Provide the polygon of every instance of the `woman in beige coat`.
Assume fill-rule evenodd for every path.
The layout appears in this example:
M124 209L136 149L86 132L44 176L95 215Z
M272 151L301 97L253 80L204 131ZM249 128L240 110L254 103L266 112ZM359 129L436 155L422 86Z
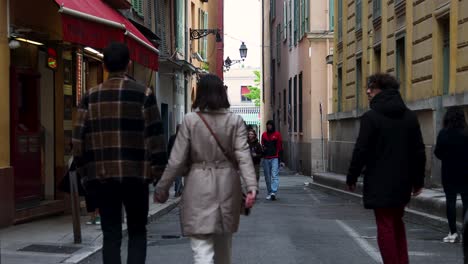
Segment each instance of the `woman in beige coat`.
M188 167L189 172L185 179L185 187L180 207L182 232L191 239L191 246L193 251L195 264L231 264L231 252L232 234L238 231L242 199L241 176L248 190L245 207L249 208L253 206L257 190L257 184L254 167L247 142L246 129L243 118L228 111L229 103L226 90L221 80L216 75L205 75L199 80L196 99L193 105L195 112L187 114L181 126L172 151L168 166L156 188L155 195L155 202L165 202L169 196L168 191L177 175L182 175ZM201 114L218 138L222 146L231 158L227 158L199 115ZM232 163L233 158L237 164Z

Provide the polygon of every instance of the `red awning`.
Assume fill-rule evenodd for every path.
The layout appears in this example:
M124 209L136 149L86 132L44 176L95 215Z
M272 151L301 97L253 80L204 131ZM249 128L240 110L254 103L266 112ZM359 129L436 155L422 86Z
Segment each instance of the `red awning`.
M123 15L100 0L55 0L60 6L59 12L62 12L63 34L63 39L66 41L92 47L98 49L102 49L107 46L110 42L115 41L126 42L130 50L131 55L131 59L145 66L154 70L158 69L159 52L145 36L128 20Z

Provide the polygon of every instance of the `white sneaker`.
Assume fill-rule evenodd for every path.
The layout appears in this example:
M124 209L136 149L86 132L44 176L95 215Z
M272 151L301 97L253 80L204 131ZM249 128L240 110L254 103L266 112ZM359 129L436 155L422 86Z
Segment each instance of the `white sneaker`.
M268 195L266 198L266 200L271 200L271 195Z
M460 242L460 235L459 237L458 233L452 233L454 234L449 233L448 236L446 236L443 240L443 242L448 243L456 243Z
M274 201L276 200L276 195L277 194L273 193L271 195L270 193L271 200Z

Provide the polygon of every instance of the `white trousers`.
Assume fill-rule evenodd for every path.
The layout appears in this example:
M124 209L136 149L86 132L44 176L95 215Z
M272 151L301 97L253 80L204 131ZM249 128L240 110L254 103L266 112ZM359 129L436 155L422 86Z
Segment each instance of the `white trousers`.
M191 247L193 252L194 260L194 264L231 264L232 234L221 234L219 235L212 235L194 236L190 237L191 243Z

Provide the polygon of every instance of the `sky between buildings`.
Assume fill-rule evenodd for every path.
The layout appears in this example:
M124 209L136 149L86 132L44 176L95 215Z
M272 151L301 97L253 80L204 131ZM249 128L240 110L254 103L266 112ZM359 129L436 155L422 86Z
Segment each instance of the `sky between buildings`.
M261 23L262 19L261 0L225 0L224 15L225 16L224 37L225 46L224 53L225 58L229 56L231 60L235 60L240 59L239 49L242 41L244 41L248 49L247 57L244 63L245 67L261 67ZM231 67L234 68L240 67L241 64L237 64Z

